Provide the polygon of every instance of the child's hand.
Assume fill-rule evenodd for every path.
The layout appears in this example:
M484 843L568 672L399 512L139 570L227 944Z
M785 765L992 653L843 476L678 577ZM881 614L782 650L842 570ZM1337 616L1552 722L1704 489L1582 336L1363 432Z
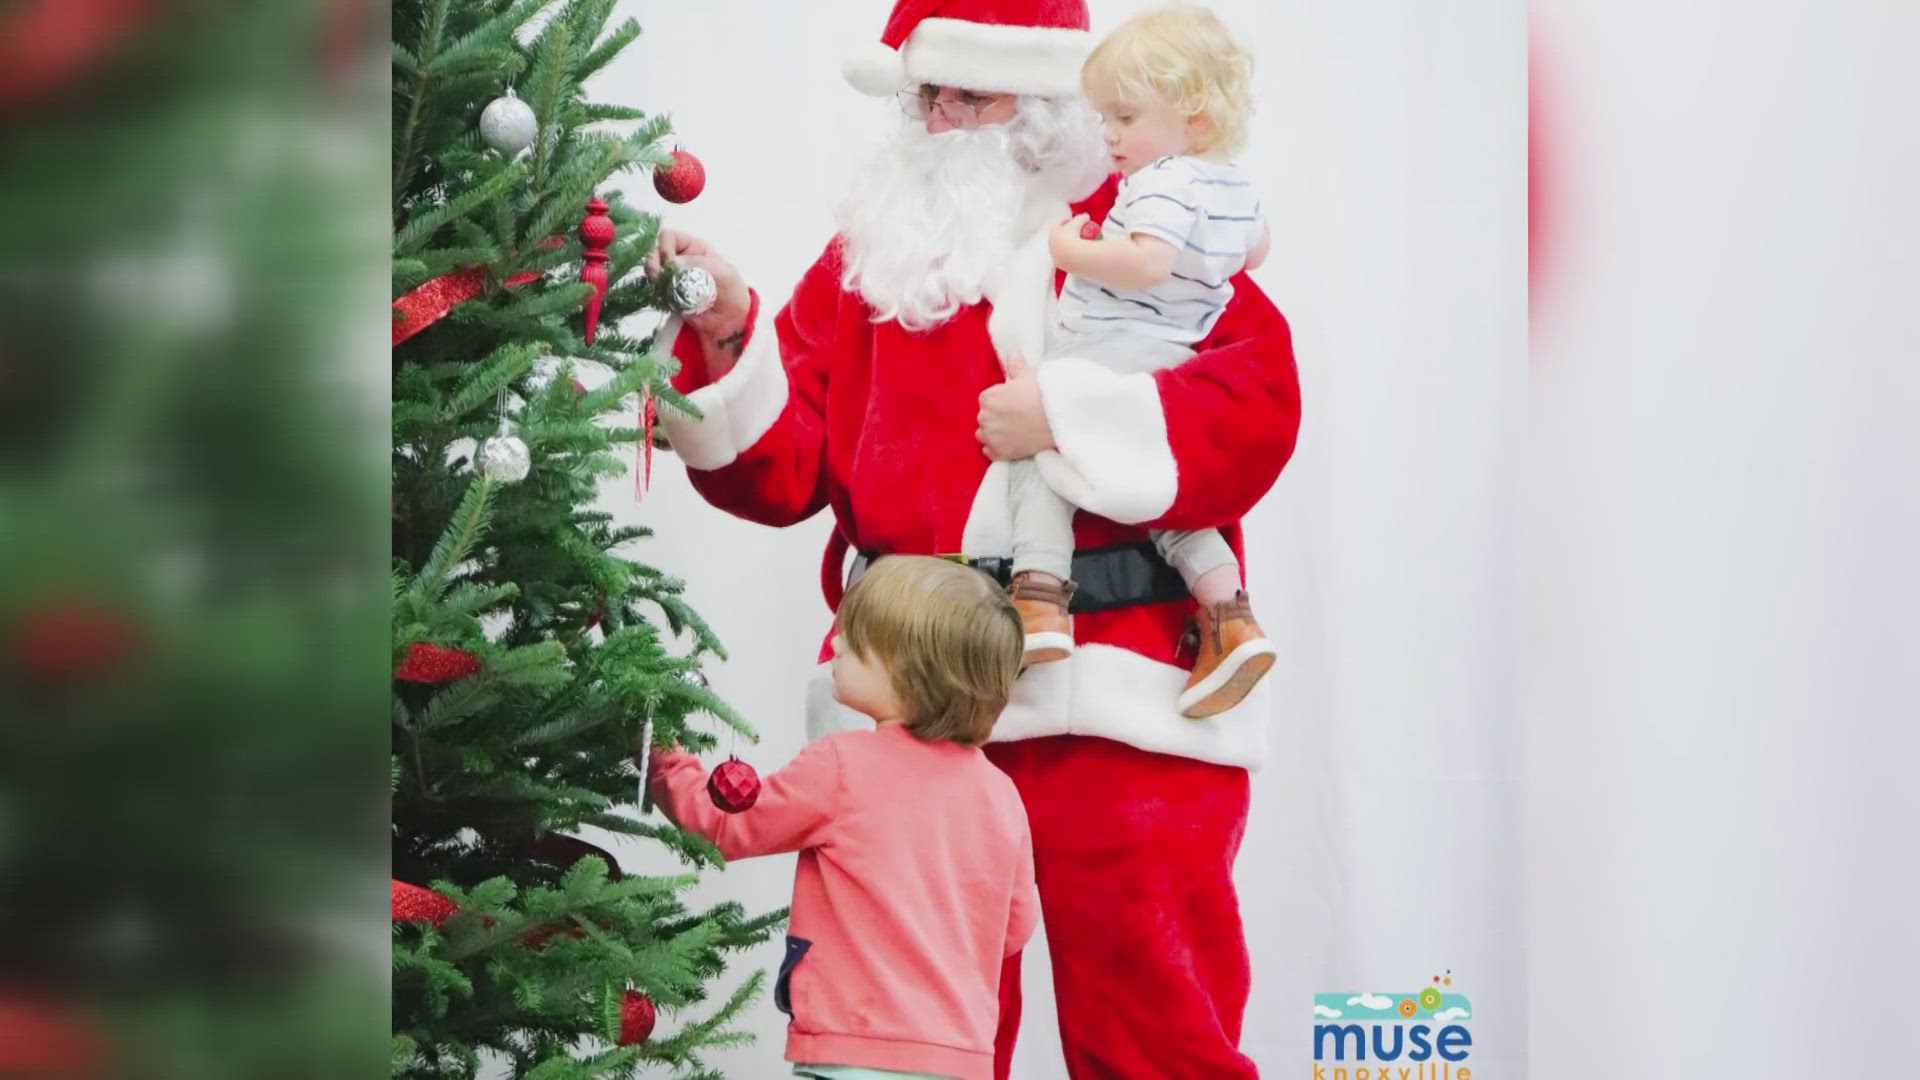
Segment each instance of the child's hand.
M1081 213L1057 225L1052 231L1049 238L1049 250L1056 264L1072 270L1064 264L1085 244L1090 242L1083 237L1083 229L1091 225L1090 215Z

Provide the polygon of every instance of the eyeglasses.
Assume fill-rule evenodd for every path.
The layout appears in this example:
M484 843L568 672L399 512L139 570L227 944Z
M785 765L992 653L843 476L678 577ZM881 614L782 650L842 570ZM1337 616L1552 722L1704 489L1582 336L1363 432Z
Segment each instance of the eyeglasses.
M904 113L913 120L926 121L937 108L955 128L972 129L981 125L980 113L1002 102L1008 95L974 93L957 89L950 97L942 98L943 87L931 83L898 92L896 96Z

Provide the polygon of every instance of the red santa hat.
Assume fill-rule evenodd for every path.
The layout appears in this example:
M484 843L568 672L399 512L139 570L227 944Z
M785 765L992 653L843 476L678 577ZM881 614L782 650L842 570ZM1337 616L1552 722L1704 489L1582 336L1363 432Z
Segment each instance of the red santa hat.
M856 89L873 96L884 96L916 84L930 83L983 92L1065 96L1079 92L1081 65L1094 44L1085 0L897 0L880 42L859 47L843 58L843 74Z

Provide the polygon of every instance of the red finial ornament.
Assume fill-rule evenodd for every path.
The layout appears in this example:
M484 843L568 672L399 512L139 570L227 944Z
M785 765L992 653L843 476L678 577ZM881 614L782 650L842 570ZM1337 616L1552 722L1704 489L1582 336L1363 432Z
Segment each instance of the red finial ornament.
M590 347L594 341L602 303L609 284L609 275L606 266L609 257L608 250L615 240L615 225L608 213L609 205L596 196L588 205L588 213L581 223L579 235L584 247L584 264L581 279L595 289L594 294L588 298L585 313L584 339Z

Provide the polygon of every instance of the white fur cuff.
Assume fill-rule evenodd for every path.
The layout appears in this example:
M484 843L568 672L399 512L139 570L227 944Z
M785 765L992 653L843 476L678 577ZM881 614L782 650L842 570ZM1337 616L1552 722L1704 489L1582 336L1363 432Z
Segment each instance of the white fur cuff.
M1088 360L1060 356L1036 367L1044 405L1058 450L1036 456L1042 474L1060 495L1081 508L1120 523L1135 524L1159 518L1174 504L1179 480L1157 384L1149 373L1118 374Z
M660 421L676 454L691 468L708 471L729 465L770 430L783 411L788 395L788 383L772 327L755 324L740 360L723 378L686 396L703 414L698 420L669 407L661 410ZM678 339L682 321L675 316L663 324L657 340L671 344Z
M1028 668L1015 684L1007 707L995 724L991 742L1004 742L1066 734L1102 737L1154 752L1250 769L1259 769L1267 757L1268 729L1274 706L1269 680L1261 682L1239 705L1208 719L1197 720L1180 717L1175 704L1188 673L1118 647L1087 642L1069 658ZM817 666L807 688L806 734L809 742L846 730L872 730L874 721L833 699L831 663Z

